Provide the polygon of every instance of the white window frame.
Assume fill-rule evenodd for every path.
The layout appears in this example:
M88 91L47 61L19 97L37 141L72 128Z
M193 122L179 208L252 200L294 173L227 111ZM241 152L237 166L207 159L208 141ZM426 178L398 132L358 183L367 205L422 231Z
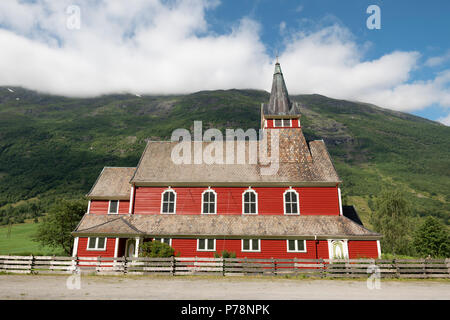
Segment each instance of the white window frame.
M106 251L107 242L108 238L106 237L88 237L87 245L87 249L85 250L92 251ZM103 248L99 248L98 245L98 239L101 238L105 238L104 246ZM89 248L90 241L92 241L89 239L95 239L95 247L93 248Z
M215 252L216 250L216 239L207 238L203 238L201 239L197 239L197 251L199 251L206 252L204 251L211 252ZM200 249L199 246L200 240L206 240L205 243L205 249ZM214 248L212 249L208 249L208 244L207 242L211 240L213 240Z
M287 252L307 252L306 241L305 239L287 239L286 243L287 245ZM295 241L295 248L294 250L290 250L289 247L289 241ZM298 241L303 241L304 247L304 249L303 250L299 250L298 247Z
M261 239L257 239L251 238L253 239L242 239L241 242L241 251L244 252L261 252ZM253 241L256 240L258 241L258 250L255 250L251 249L253 246ZM248 250L244 249L244 240L249 240L249 248Z
M166 242L162 242L166 239L170 240L169 241L169 243L168 243L171 247L172 245L172 238L153 238L153 241L158 241L164 243ZM159 239L161 240L158 240Z
M283 210L285 215L300 215L300 208L299 204L300 200L299 194L296 190L291 187L290 188L286 190L283 194ZM293 192L296 194L297 198L297 213L286 213L286 197L285 197L288 192Z
M201 199L201 214L217 214L217 203L218 199L217 194L213 189L209 188L202 192ZM215 196L214 207L214 213L205 213L204 210L204 194L208 192L212 192Z
M174 189L170 188L169 188L165 190L164 190L161 195L161 203L160 214L176 214L177 195L177 194ZM175 194L174 203L174 212L163 212L164 196L165 193L169 193L167 192L173 192Z
M108 209L108 214L118 214L119 212L119 210L120 200L109 200ZM111 201L117 201L117 212L110 212L111 205Z
M250 189L245 190L242 194L242 214L245 215L257 215L258 213L258 194L255 190L248 188ZM255 194L255 206L256 212L254 213L245 213L245 194L247 193L251 193Z
M288 127L292 127L292 119L273 119L273 127L276 128ZM281 126L276 126L276 120L280 120L281 122ZM286 124L288 123L289 125Z

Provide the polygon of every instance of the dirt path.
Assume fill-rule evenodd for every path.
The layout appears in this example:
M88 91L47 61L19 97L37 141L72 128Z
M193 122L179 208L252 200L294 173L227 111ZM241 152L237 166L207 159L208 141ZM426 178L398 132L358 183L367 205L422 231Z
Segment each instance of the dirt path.
M148 277L81 276L81 289L68 289L66 284L68 277L62 276L4 275L0 275L0 300L11 299L181 299L267 299L267 292L271 293L271 299L415 299L450 299L450 281L381 281L381 288L369 290L365 281L327 280L305 280L261 278L202 278L188 277L184 278Z

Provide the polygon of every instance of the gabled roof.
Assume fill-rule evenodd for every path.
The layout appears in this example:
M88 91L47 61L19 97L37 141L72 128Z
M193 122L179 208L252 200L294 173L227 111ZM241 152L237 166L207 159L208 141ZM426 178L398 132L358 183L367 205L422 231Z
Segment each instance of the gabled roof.
M335 186L340 180L335 170L323 141L312 141L308 146L300 130L296 133L291 129L285 129L293 131L280 137L280 158L277 173L268 175L263 172L269 167L260 163L249 163L248 159L245 164L220 164L194 163L194 142L191 143L191 164L177 164L172 161L172 150L179 143L167 141L149 141L143 153L138 166L131 182L140 185L180 185L184 184L197 185L267 185L284 185L289 184L294 186L321 185ZM244 148L247 159L251 143L247 141ZM200 144L204 150L212 142L195 142ZM224 143L223 152L226 156L226 147Z
M268 104L263 104L263 114L266 116L272 116L295 115L300 115L299 108L297 104L290 101L287 89L281 69L280 64L277 62L275 65L275 71L274 71L272 87L269 102Z
M90 199L105 199L109 200L114 199L130 199L130 194L131 186L130 181L136 169L135 167L105 167L100 174L91 190L86 196Z
M357 224L344 216L309 216L259 215L254 216L244 215L128 215L120 217L108 215L102 215L86 214L73 234L77 236L98 235L120 236L135 235L178 237L218 237L235 238L253 237L266 238L288 238L292 237L326 239L330 238L357 239L378 239L382 236Z

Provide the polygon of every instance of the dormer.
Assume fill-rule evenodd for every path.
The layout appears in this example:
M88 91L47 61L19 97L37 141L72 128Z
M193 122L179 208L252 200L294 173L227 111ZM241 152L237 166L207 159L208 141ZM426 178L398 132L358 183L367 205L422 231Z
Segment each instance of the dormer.
M268 128L272 129L283 128L300 128L300 112L298 104L290 101L286 86L279 62L277 61L275 65L275 69L273 77L273 80L269 103L263 103L261 107L261 112L262 128L266 129Z

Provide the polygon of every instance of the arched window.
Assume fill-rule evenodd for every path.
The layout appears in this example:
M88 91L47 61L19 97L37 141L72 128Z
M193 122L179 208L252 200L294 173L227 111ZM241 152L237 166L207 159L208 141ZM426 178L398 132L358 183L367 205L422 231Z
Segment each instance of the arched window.
M215 191L211 189L206 189L202 194L202 214L216 214L217 203L216 200L217 196Z
M298 194L295 190L290 188L289 190L285 191L284 196L284 214L288 215L292 214L297 215L299 214L299 198Z
M176 194L174 190L170 189L166 190L162 193L161 213L164 214L175 214L176 210Z
M247 189L243 194L243 214L258 214L258 207L257 194L254 190L250 189Z

